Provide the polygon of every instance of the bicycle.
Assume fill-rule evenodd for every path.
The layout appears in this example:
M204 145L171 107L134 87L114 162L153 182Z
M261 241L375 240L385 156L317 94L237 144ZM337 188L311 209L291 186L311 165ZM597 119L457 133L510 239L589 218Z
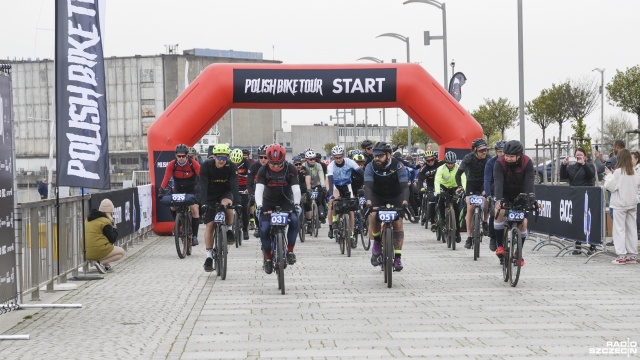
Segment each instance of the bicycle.
M364 217L362 212L364 209L364 205L367 200L363 197L359 197L359 207L358 211L354 212L355 220L354 229L354 233L359 235L364 249L367 252L370 248L371 244L371 240L368 236L368 231L369 221L368 217Z
M420 223L426 228L424 229L429 229L429 222L433 216L431 212L431 205L435 203L435 193L433 188L428 188L426 186L423 195L420 210Z
M312 190L310 194L312 212L311 225L311 235L316 238L318 237L319 228L320 228L319 210L316 199L318 199L319 194L319 190Z
M347 256L350 257L352 246L351 242L350 217L350 213L359 209L359 199L354 198L341 197L333 200L333 206L334 214L338 215L338 219L333 225L334 237L339 244L341 254L344 254L346 248Z
M306 218L302 217L303 221L300 221L299 226L298 236L302 244L305 240L307 229L307 223ZM301 203L300 204L302 210L303 208L303 214L304 212L304 206L306 203L308 196L308 194L304 194L301 199Z
M214 266L217 276L220 276L222 281L226 279L227 267L227 257L228 251L226 225L226 216L225 209L235 209L242 206L241 205L233 206L234 205L225 206L219 203L216 203L213 208L207 211L215 211L214 221L215 225L213 232L214 246Z
M160 201L164 205L173 207L175 209L176 215L174 222L174 229L173 231L175 239L176 250L180 259L184 259L186 256L191 255L192 249L192 218L190 206L197 203L197 197L193 194L186 194L168 194L163 196Z
M456 220L454 205L460 198L460 194L452 194L446 190L441 193L441 201L445 201L445 215L444 224L439 223L437 227L438 237L442 239L442 241L447 243L447 247L456 250Z
M496 212L496 218L500 210L507 211L505 219L504 238L504 257L502 262L503 278L504 282L510 281L511 287L515 287L518 282L522 264L522 239L518 227L526 218L527 211L534 210L536 222L538 217L537 207L533 208L528 204L529 200L529 196L524 193L520 193L511 204L501 201L500 206L501 209Z
M473 241L472 245L474 250L474 261L476 261L480 254L480 243L481 243L483 234L482 225L484 197L479 195L470 195L469 200L470 204L474 207L472 222L472 235Z
M408 210L408 207L395 208L392 204L388 204L383 207L370 208L364 212L366 217L372 212L376 212L378 220L382 221L381 232L381 251L378 257L378 261L384 274L384 281L387 285L388 289L392 287L392 276L394 269L394 260L395 256L393 228L393 222L397 220L399 216L399 212L405 212L405 216L412 216Z
M419 215L420 210L420 208L418 205L418 201L417 199L419 195L415 192L414 187L414 183L412 182L408 185L410 190L409 202L409 206L411 210L412 214L413 214L416 209L417 209ZM407 219L412 223L418 223L419 219L418 215L413 215Z
M270 216L270 237L272 240L272 258L274 269L278 278L278 289L280 289L283 296L285 293L285 285L284 270L287 266L287 252L286 229L290 221L289 216L291 212L282 212L280 207L278 205L274 211L261 212L261 216Z

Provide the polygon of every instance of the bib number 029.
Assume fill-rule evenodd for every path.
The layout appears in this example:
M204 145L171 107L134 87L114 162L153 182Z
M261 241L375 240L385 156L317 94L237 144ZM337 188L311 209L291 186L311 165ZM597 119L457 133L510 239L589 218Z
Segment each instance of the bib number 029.
M186 198L186 194L172 194L172 201L177 202L184 202Z

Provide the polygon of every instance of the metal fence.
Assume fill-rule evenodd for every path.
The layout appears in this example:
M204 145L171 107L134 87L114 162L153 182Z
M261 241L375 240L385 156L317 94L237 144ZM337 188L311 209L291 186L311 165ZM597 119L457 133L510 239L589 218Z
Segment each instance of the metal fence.
M31 300L39 300L41 287L46 286L46 292L54 291L54 284L67 282L69 276L78 276L81 270L86 273L89 264L84 259L84 220L89 212L89 203L90 195L59 198L59 209L60 219L57 218L56 205L56 199L50 199L19 204L16 216L17 228L17 241L16 245L17 259L18 292L20 304L24 302L24 297L31 294ZM148 235L152 227L148 226L118 241L115 245L121 246L126 249L139 242Z
M149 171L133 171L132 178L132 186L135 187L143 185L151 184Z

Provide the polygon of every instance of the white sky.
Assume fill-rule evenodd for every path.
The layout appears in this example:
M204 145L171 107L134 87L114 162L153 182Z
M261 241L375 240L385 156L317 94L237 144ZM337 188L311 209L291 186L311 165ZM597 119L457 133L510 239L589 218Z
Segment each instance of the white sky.
M419 63L437 80L443 80L442 40L433 40L430 46L423 46L423 30L429 30L433 36L442 34L442 13L438 8L424 4L402 4L403 0L327 0L319 1L297 0L106 0L105 56L150 55L164 53L166 44L179 44L179 51L194 48L232 49L238 51L263 52L265 60L274 58L289 64L356 63L359 57L372 56L390 63L392 58L406 62L406 43L390 38L374 38L382 33L395 32L410 38L411 61ZM640 63L640 20L640 0L523 0L525 101L529 101L553 83L585 77L600 80L600 74L591 69L605 68L605 84L609 82L617 69L622 70ZM462 105L471 112L489 98L505 97L518 106L517 0L447 0L448 63L455 59L455 70L465 73L467 82L462 89ZM0 48L0 59L29 57L54 58L54 0L19 0L3 5L0 14L0 33L4 34ZM335 110L283 110L285 129L292 124L310 124L328 120ZM599 137L600 111L599 107L587 118L589 134ZM538 126L531 124L526 126L528 145L541 135ZM608 104L605 94L605 119L622 111ZM396 111L391 109L387 111L387 124L395 125ZM369 122L379 120L378 109L369 112ZM365 110L358 110L358 122L363 120ZM519 137L517 128L509 132L510 137ZM557 127L548 131L547 136L557 135ZM401 111L400 124L406 124L406 118ZM570 128L566 125L562 132L568 135ZM636 116L629 114L629 119L636 123Z

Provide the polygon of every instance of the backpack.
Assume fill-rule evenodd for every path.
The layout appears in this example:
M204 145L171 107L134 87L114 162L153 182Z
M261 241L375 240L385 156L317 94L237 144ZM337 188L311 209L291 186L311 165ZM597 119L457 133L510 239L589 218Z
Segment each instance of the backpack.
M188 159L188 163L193 173L195 174L195 170L192 163L192 159ZM173 174L174 175L176 171L176 168L177 160L174 164L172 175L173 178Z

